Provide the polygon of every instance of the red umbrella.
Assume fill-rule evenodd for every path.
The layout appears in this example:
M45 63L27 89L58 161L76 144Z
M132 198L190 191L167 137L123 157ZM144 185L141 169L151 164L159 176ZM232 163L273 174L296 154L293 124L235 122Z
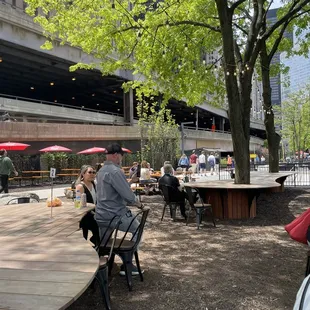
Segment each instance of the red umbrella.
M26 148L30 146L30 145L22 143L10 142L6 142L4 143L0 143L0 149L3 149L11 151L22 151L26 149Z
M40 150L38 151L43 152L72 152L72 150L68 148L56 145L48 147L47 147Z
M132 153L132 151L126 148L122 148L123 152L128 153Z
M103 153L101 152L105 153L106 151L106 149L104 148L98 147L94 147L92 148L86 149L77 153L78 154L88 154Z

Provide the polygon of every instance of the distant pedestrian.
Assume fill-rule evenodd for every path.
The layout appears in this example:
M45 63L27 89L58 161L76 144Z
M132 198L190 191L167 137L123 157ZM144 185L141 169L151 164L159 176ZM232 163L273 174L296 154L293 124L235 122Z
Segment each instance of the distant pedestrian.
M208 159L208 163L210 166L210 170L212 176L214 172L215 163L216 163L214 154L213 152L209 155Z
M195 152L195 150L193 150L191 155L190 158L190 162L191 168L190 168L193 173L196 173L197 171L197 165L198 157Z
M230 169L232 168L232 159L229 154L228 156L227 154L227 168Z
M199 163L199 167L200 173L205 173L206 171L206 163L205 152L203 151L202 150L201 155L200 154L198 159Z
M189 161L186 155L187 154L183 154L180 159L178 163L178 166L182 168L184 172L185 171L188 169L189 165Z
M8 193L8 180L11 173L14 172L15 176L18 176L18 173L15 168L10 158L8 157L7 156L7 151L3 149L1 149L0 152L0 194L3 190L5 192L3 193Z

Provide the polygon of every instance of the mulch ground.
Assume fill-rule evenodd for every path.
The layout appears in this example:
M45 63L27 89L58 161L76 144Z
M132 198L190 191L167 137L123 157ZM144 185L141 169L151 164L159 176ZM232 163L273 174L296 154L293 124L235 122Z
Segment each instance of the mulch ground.
M268 195L261 195L258 200L258 215L255 219L240 221L217 221L217 227L214 229L210 221L205 222L201 230L197 230L193 218L188 227L180 217L178 221L172 222L168 215L160 222L163 204L160 196L146 196L142 199L151 210L145 230L143 244L139 252L140 262L144 270L144 282L140 282L138 277L134 279L133 292L128 291L125 278L118 275L115 268L111 281L111 301L113 310L158 310L162 309L215 310L243 310L247 309L272 310L292 309L298 289L303 279L306 265L307 246L291 240L284 229L284 225L290 222L299 214L310 206L310 189L287 188L284 193L275 193ZM104 309L99 289L89 289L68 309L72 310L93 309Z

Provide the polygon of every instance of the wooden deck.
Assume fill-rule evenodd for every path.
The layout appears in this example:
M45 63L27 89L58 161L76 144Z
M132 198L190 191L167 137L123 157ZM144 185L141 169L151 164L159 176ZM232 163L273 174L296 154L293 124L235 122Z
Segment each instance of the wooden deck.
M66 203L60 207L53 208L53 218L50 220L50 210L45 203L0 206L0 309L65 309L83 293L92 281L99 265L98 255L92 247L82 236L82 232L78 231L80 218L93 207L82 209L75 209L72 203Z
M223 219L244 219L256 217L256 200L259 194L263 192L276 192L283 191L284 187L284 182L287 177L295 174L291 172L277 173L253 172L255 173L251 173L251 184L235 184L233 180L214 180L199 182L200 181L185 183L184 186L196 188L200 191L202 197L205 197L205 200L211 203L215 217Z

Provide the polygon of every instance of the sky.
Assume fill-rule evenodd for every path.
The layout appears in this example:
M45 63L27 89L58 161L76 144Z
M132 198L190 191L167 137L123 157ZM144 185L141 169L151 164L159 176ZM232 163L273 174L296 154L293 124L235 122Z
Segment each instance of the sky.
M274 0L272 6L271 4L271 9L277 8L281 6L281 1L279 0Z

